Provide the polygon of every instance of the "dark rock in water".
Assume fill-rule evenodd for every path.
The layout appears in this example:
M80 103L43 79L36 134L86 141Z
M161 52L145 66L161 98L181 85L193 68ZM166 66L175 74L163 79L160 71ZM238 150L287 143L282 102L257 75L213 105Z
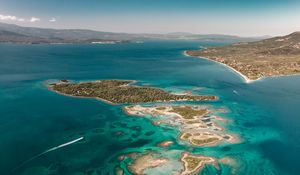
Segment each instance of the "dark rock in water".
M156 132L154 131L149 131L144 134L146 136L150 136L154 134Z
M231 147L227 146L224 147L220 149L223 151L230 151L231 149Z
M202 119L202 121L206 123L211 121L209 118L207 119Z
M68 83L69 81L65 79L60 80L61 83Z
M231 138L228 136L224 136L223 138L228 140L229 139Z
M212 126L212 123L208 123L207 126Z

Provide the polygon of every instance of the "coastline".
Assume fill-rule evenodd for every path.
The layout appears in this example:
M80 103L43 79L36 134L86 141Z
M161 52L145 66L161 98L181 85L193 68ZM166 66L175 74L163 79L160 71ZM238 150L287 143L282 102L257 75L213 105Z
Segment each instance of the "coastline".
M176 141L168 140L159 140L156 146L170 154L172 150L172 146L169 151L169 146L182 140L182 144L186 144L192 147L208 147L217 146L221 144L235 144L235 136L227 133L224 129L219 127L214 121L210 121L212 117L206 115L216 112L220 112L220 111L208 109L206 105L194 105L193 111L200 111L206 109L205 113L198 113L182 114L173 108L174 105L154 105L155 111L151 111L153 107L143 107L139 105L141 103L135 103L133 104L125 104L125 106L121 105L123 111L126 115L135 116L145 116L148 112L143 109L150 109L149 114L153 116L159 114L166 116L174 116L175 118L169 120L172 122L166 122L162 123L170 126L171 127L179 127L183 124L183 127L178 129L178 136L184 133L192 134L186 140L176 136ZM131 158L131 163L122 162L126 165L126 169L119 169L119 172L123 171L127 169L130 172L137 174L143 174L144 170L149 169L154 169L163 170L164 168L157 168L164 165L169 166L175 159L172 157L165 157L159 151L152 153L143 152L135 157ZM196 155L191 151L186 153L186 156L182 155L178 162L183 166L183 169L178 170L183 174L194 174L199 172L208 164L212 164L218 160L218 158ZM48 84L47 88L51 91L64 96L80 98L94 98L111 105L119 105L98 97L92 97L76 96L65 94L55 90L53 84ZM133 107L138 107L136 111L131 112L130 109ZM118 161L123 161L124 157L120 157ZM164 107L164 109L157 109L160 107ZM209 121L202 121L201 119L205 120L209 119ZM193 165L193 169L188 167ZM194 128L200 128L194 131ZM170 110L166 108L171 107ZM148 120L152 121L149 117ZM64 83L68 80L64 80ZM164 118L168 120L168 117ZM176 125L178 122L179 126ZM194 115L190 117L189 115Z
M187 57L191 57L203 59L215 62L216 63L220 64L229 69L240 76L247 84L262 80L268 78L274 78L285 77L296 76L300 76L300 73L287 75L276 75L264 77L259 78L254 80L249 78L237 70L233 68L232 67L220 62L210 59L206 57L198 57L190 56L189 53L188 55L186 50L185 52L184 50L183 55Z
M245 83L249 84L247 83L251 83L255 81L261 80L263 78L261 78L254 80L250 79L246 76L240 72L233 68L225 64L211 59L204 57L195 57L196 58L204 59L207 60L212 61L216 63L220 64L229 69L240 76L245 82ZM193 56L188 55L186 50L185 52L184 50L183 55L184 55L188 57L193 57Z
M183 99L177 100L161 100L150 102L145 102L127 103L115 103L111 101L98 97L81 96L77 96L63 93L55 90L53 88L54 85L47 83L45 83L46 86L48 90L63 96L73 97L76 98L80 98L95 99L102 102L106 104L113 105L131 105L146 104L157 103L172 102L176 102L174 101L181 102L186 102L203 101L215 101L219 100L219 97L217 96L212 96L215 98L211 100L210 99L194 100ZM140 87L135 85L134 84L138 81L134 80L127 80L129 81L133 81L125 85L126 86L133 86ZM100 81L102 80L97 80L94 82ZM185 95L189 95L191 94L187 94ZM176 95L178 94L173 94ZM159 89L158 87L157 89ZM172 94L171 92L170 94Z
M120 105L115 103L114 103L110 101L97 97L90 97L78 96L74 96L62 93L53 89L50 84L49 86L48 84L48 90L63 96L71 97L76 98L82 98L91 99L95 99L102 102L106 104L113 105Z
M182 175L199 174L199 173L206 165L207 164L212 164L217 161L216 160L216 159L212 157L208 157L199 155L192 155L187 152L183 152L181 155L180 159L179 159L184 165L184 169L181 171ZM186 160L185 162L185 158L188 158L186 157L201 158L207 158L207 160L203 161L202 161L196 165L196 167L192 170L188 170L188 164Z
M173 127L175 127L178 133L176 137L176 141L181 141L187 143L192 146L204 147L208 147L217 146L224 143L228 143L233 144L240 143L240 139L235 135L227 133L226 129L221 127L213 120L212 113L218 112L215 110L211 110L207 107L202 105L193 106L187 105L182 106L174 105L156 105L151 107L147 106L133 105L135 106L127 106L123 107L123 112L129 116L140 117L145 118L153 123L153 125L157 125L164 124ZM180 114L180 112L174 111L176 107L195 107L199 110L205 109L207 112L199 114L191 113L189 114L194 115L193 118L187 118L183 115L190 115L188 114ZM147 115L156 116L157 120L147 117ZM161 116L167 117L168 121L164 120L167 118L161 118ZM208 119L210 121L203 121Z

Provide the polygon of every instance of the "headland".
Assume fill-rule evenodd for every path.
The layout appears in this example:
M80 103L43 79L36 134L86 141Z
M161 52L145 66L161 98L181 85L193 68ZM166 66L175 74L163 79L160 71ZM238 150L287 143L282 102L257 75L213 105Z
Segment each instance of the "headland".
M186 51L185 55L189 56L202 58L211 60L222 64L231 69L242 77L247 83L264 78L269 77L296 75L300 74L300 32L296 32L289 35L281 37L277 37L255 42L241 43L231 45L227 46L217 47L213 47L202 50L198 50Z

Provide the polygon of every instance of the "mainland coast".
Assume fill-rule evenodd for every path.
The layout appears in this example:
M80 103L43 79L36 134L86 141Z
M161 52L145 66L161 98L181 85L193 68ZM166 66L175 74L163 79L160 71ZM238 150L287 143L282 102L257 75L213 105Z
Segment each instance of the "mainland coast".
M269 77L275 77L296 75L300 75L300 32L295 32L291 34L286 36L284 36L271 38L255 42L241 43L234 44L226 46L205 48L201 50L193 50L183 52L187 56L198 57L204 59L208 59L215 62L219 63L229 68L239 75L244 79L246 83L250 83L254 81Z

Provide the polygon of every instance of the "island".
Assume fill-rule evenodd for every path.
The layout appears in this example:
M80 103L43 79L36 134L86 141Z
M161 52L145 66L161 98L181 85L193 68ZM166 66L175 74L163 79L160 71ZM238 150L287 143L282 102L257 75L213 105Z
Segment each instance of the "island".
M276 37L259 41L253 42L249 42L239 43L227 46L217 47L213 47L201 50L196 50L186 51L185 54L189 56L196 57L205 58L222 64L232 69L242 76L247 82L251 82L253 80L257 80L266 77L278 76L293 75L300 73L300 32L296 32L289 35L280 37Z
M178 155L179 156L178 160L170 160L165 157L161 153L153 151L147 151L145 152L134 152L122 155L126 161L126 169L131 173L135 175L141 175L148 174L149 169L152 173L151 174L164 172L164 168L172 167L173 173L171 174L190 175L195 174L199 174L203 168L207 165L211 165L216 166L221 160L214 157L205 156L197 154L193 154L188 152L183 152ZM123 175L125 171L118 166L116 169L117 174ZM174 161L178 166L174 167Z
M136 81L126 80L104 80L91 82L73 83L66 80L63 80L58 82L50 84L49 89L62 94L71 96L96 98L111 104L133 104L140 103L159 102L182 101L198 101L217 100L217 96L192 95L185 95L181 94L179 95L173 94L157 88L151 87L145 87L133 85Z
M127 156L133 160L133 162L129 165L127 167L129 171L136 175L143 175L145 170L152 168L154 168L159 166L163 166L165 164L169 162L169 160L165 158L159 157L156 156L158 155L151 152L144 154L137 154L133 157L134 156Z
M200 147L207 146L213 146L217 145L221 143L237 143L238 141L237 137L231 134L226 133L215 121L225 121L222 119L218 119L220 118L210 114L221 111L223 110L209 110L206 106L198 105L169 105L147 106L136 105L134 106L125 106L124 109L126 113L130 115L143 117L147 117L156 125L166 125L172 127L178 131L178 139L191 145Z
M196 155L192 155L186 152L182 154L182 156L180 160L183 162L184 166L184 171L181 172L181 175L185 175L198 174L201 170L206 164L211 164L215 162L216 160L214 158L210 157L200 156Z
M234 167L235 165L231 157L212 157L201 152L201 156L197 150L199 148L218 146L223 146L240 142L237 136L226 131L223 124L227 123L227 119L218 114L228 111L224 108L215 109L209 105L199 104L195 102L191 104L179 103L176 101L199 101L214 100L219 99L215 96L211 96L195 95L191 92L178 94L171 93L157 88L146 86L137 86L136 81L128 80L105 80L75 83L65 79L61 80L47 85L49 89L63 95L75 97L82 97L95 98L113 104L126 104L121 106L128 117L142 117L148 120L162 129L172 130L172 138L168 137L160 139L159 138L153 147L145 148L141 147L137 150L128 149L128 152L123 152L115 158L120 162L114 168L115 174L122 175L130 173L135 175L154 174L159 174L166 172L170 172L170 174L180 174L184 175L199 174L206 165L212 165L217 169L220 163ZM123 136L123 131L116 131L111 133L117 140ZM180 145L187 148L184 150L174 149L175 145ZM148 103L149 102L169 102L173 101L177 103Z
M157 145L160 147L168 147L172 145L173 143L174 145L174 142L169 140L168 140L161 142Z

